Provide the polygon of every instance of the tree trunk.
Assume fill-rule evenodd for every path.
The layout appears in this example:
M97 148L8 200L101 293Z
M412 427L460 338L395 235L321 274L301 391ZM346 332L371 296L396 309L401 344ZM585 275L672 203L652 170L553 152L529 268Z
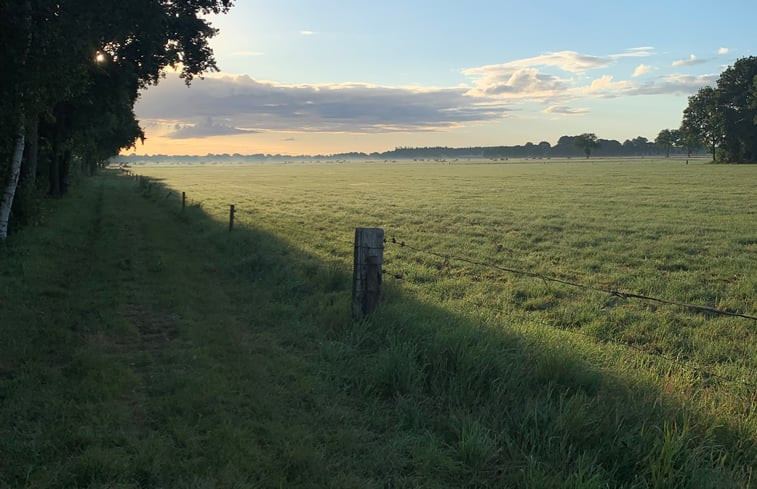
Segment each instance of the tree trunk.
M71 169L72 155L72 150L69 148L64 151L60 167L60 179L59 188L61 192L61 195L65 195L67 193L69 185L69 177Z
M58 197L61 195L60 186L60 161L62 157L60 148L56 138L53 144L52 153L49 162L49 187L48 194L54 197Z
M6 183L0 203L0 240L5 240L7 237L10 212L17 187L21 171L21 164L23 156L25 144L25 121L22 115L19 119L13 154L9 179ZM23 105L21 112L23 115Z
M36 185L36 177L39 155L39 138L38 134L39 126L39 119L37 115L31 117L26 130L26 136L25 153L26 157L22 169L22 180L24 185Z
M2 200L0 200L0 241L4 241L7 237L10 214L13 201L16 192L21 171L21 165L23 157L26 137L26 119L24 107L24 93L23 89L19 89L18 96L18 128L15 136L14 147L11 163L9 176L3 189ZM20 71L23 73L31 46L32 40L32 10L30 0L24 1L25 21L27 32L26 44L19 63Z

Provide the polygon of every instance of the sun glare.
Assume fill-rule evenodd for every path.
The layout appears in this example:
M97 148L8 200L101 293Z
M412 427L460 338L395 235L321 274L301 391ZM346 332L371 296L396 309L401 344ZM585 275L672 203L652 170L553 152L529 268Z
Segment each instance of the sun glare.
M98 52L96 55L95 60L98 63L103 63L106 61L106 57L102 52Z

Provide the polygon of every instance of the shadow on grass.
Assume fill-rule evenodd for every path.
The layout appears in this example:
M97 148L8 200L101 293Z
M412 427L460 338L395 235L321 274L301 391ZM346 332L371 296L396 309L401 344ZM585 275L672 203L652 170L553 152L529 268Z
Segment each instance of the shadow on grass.
M601 355L597 346L542 327L512 329L506 323L478 318L419 301L409 286L386 283L382 307L365 321L353 322L349 313L351 276L342 258L329 262L300 250L273 233L238 223L233 233L195 204L182 210L170 191L154 179L151 188L134 186L156 212L171 216L178 232L184 233L194 261L168 273L154 263L146 267L164 284L139 284L145 289L174 286L184 273L188 279L207 276L207 283L194 283L197 304L185 304L174 296L157 294L152 303L123 314L131 323L176 324L178 339L216 349L190 350L195 363L186 367L184 353L140 347L139 358L156 369L154 355L181 355L173 365L192 373L186 376L164 375L138 397L150 419L134 438L127 468L99 473L85 464L76 480L84 485L138 480L140 486L222 487L653 487L658 488L749 487L756 453L748 422L740 428L705 414L631 370L626 375L594 366ZM183 470L157 467L155 460L175 464ZM170 264L170 246L161 252ZM87 447L73 445L72 450L87 453ZM162 431L170 432L170 443L163 440ZM162 400L159 409L148 405Z

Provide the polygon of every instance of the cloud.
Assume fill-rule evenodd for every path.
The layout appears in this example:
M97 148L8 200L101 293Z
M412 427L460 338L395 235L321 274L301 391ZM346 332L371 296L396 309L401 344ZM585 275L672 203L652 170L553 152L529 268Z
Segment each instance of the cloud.
M567 90L568 84L563 80L555 76L542 73L536 68L525 68L517 69L497 67L493 67L489 70L478 69L474 70L467 70L466 75L481 75L474 82L475 86L468 95L483 97L495 97L507 99L547 99Z
M616 58L639 57L647 57L651 56L655 54L654 50L655 48L651 46L640 47L630 48L625 51L627 52L616 54L610 55L611 58Z
M571 115L580 115L584 114L589 113L589 110L585 108L575 108L567 106L561 106L556 105L546 108L543 112L548 114Z
M672 64L673 67L679 67L692 66L702 64L706 62L706 60L698 58L692 53L688 59L683 59L675 60Z
M639 57L651 55L652 47L630 48L624 53L611 55L606 57L582 54L572 51L563 51L512 61L507 63L470 68L463 71L463 74L471 78L474 85L468 95L480 97L495 97L500 99L541 101L547 103L563 101L592 92L598 92L606 87L601 87L602 79L596 80L588 87L577 87L574 77L586 71L603 68L615 63L617 58L628 57ZM567 77L542 71L542 67L555 68L567 73ZM614 82L613 88L625 88L621 82Z
M626 92L627 95L660 95L664 94L677 95L689 95L694 93L701 88L708 85L712 86L716 81L719 75L715 74L708 74L696 76L677 74L663 76L659 81L652 81L630 88Z
M208 117L197 123L178 123L174 125L173 130L165 136L172 139L182 139L203 138L215 136L245 134L259 132L253 130L237 128L226 124L218 123L214 123L212 117Z
M314 31L306 30L301 30L300 33L301 35L306 36L311 36L315 34L315 32Z
M725 47L721 47L720 49L719 47L718 54L720 55L724 55L729 53L729 48Z
M502 71L507 72L514 70L534 67L539 66L549 66L556 67L564 71L574 73L582 72L607 66L613 61L610 57L604 58L591 55L585 55L572 51L561 51L513 61L502 64L490 65L464 70L463 73L469 76L485 75Z
M283 131L369 133L404 131L437 131L459 126L466 123L484 122L501 119L509 109L503 103L466 96L466 87L444 88L389 87L357 83L292 85L254 80L248 76L236 76L212 74L201 80L195 80L190 88L184 88L178 76L170 74L160 84L143 92L136 108L138 116L147 121L172 121L181 125L170 137L193 137L197 135L239 134L243 131ZM213 119L222 120L224 124L214 123Z
M648 73L651 71L651 66L643 64L640 64L640 65L636 67L632 75L634 77L638 77Z
M584 72L618 63L617 58L583 55L568 50L503 63L470 68L462 72L469 77L469 84L450 87L386 86L363 83L290 84L257 80L245 75L212 74L194 81L191 88L187 89L175 73L171 73L158 85L143 92L136 107L136 113L146 127L153 124L169 137L176 139L261 132L283 132L282 138L299 132L322 133L371 133L443 131L467 125L502 120L520 108L529 109L529 104L543 104L537 110L556 116L577 116L588 112L580 101L636 96L669 95L690 95L703 86L713 84L718 75L693 76L680 74L623 80L606 74L589 78ZM652 72L651 65L639 64L633 72L634 78ZM650 51L649 47L627 49L629 53L642 53ZM701 62L693 56L686 63Z

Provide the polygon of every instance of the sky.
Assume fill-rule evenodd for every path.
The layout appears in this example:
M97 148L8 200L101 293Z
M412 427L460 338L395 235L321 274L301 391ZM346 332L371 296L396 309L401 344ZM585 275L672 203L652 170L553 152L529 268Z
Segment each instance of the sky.
M142 94L134 109L148 139L125 153L150 154L323 154L384 151L403 146L491 146L546 142L555 145L559 136L593 132L600 138L623 140L643 135L652 141L661 129L678 127L689 96L705 85L714 85L720 73L739 58L757 54L757 1L571 1L383 0L379 2L335 0L237 0L229 14L208 18L220 32L211 42L220 71L194 80L188 89L174 72Z

